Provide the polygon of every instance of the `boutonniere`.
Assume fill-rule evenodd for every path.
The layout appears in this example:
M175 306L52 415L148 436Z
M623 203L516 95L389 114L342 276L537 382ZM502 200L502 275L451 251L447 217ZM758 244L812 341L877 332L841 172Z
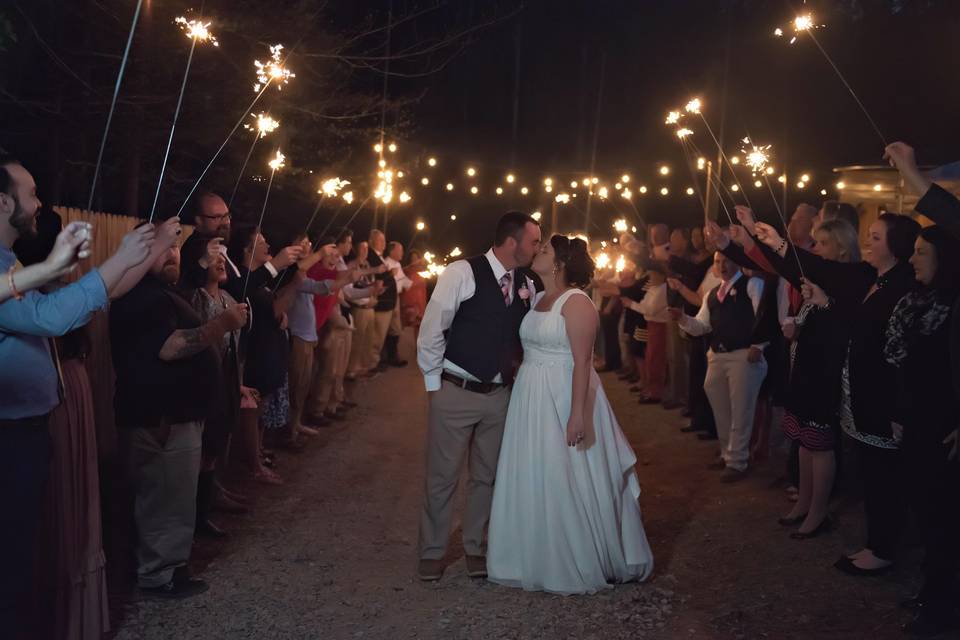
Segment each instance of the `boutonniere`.
M524 301L525 306L529 307L530 292L525 281L519 289L517 293L520 299Z
M737 290L735 289L731 289L729 293L730 296L732 297L736 297L737 294Z

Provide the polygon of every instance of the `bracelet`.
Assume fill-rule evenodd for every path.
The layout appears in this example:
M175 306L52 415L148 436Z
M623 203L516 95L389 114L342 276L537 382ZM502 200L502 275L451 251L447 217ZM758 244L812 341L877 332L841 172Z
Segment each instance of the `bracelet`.
M14 299L18 301L23 300L24 296L16 287L14 280L14 273L16 266L14 265L10 267L7 273L8 284Z
M778 254L785 251L787 244L787 243L786 239L781 239L781 243L780 243L775 251Z

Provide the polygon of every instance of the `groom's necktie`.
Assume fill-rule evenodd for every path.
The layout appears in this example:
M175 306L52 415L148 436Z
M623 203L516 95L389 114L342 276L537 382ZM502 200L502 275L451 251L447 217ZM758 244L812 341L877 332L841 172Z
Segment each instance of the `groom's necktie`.
M510 272L506 272L500 279L500 285L504 300L506 306L510 306L510 296L511 282L512 278Z

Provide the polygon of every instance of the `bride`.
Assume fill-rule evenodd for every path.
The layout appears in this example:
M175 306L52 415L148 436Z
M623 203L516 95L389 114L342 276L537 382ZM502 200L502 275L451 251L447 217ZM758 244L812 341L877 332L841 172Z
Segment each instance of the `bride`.
M532 268L543 280L546 289L519 329L525 355L512 391L497 472L490 523L487 561L489 580L503 585L566 595L596 592L613 584L648 578L654 561L642 524L638 498L641 490L634 468L636 457L618 424L591 363L599 319L591 298L580 289L589 283L594 269L585 241L554 234L534 259Z

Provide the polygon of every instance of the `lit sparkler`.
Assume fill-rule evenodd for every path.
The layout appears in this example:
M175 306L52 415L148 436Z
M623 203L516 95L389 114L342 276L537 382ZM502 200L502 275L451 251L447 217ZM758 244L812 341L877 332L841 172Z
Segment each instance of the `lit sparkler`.
M270 116L264 113L254 114L249 114L254 118L255 122L252 124L245 124L244 128L248 130L255 130L259 138L263 138L269 133L271 133L277 129L280 123Z
M196 41L209 42L218 48L219 44L216 38L209 30L210 22L204 23L197 20L192 20L188 21L185 17L181 16L176 18L174 22L184 31L186 36Z
M666 117L665 124L669 125L673 125L678 124L682 117L682 113L679 111L670 111Z
M570 195L566 193L559 193L555 198L555 202L562 204L566 204L570 202Z
M286 158L284 154L278 149L275 155L268 163L269 168L274 172L285 167L285 162Z
M815 23L812 13L807 13L796 17L791 24L793 31L793 35L788 44L794 44L797 40L800 34L824 27L824 25ZM783 29L779 27L774 30L774 35L778 37L782 37L786 34Z
M685 106L685 111L689 113L697 114L701 114L702 103L699 98L694 98L688 102Z
M606 252L602 252L597 255L595 262L595 267L598 269L604 269L609 268L611 264L611 260L609 256Z
M348 204L352 204L354 200L354 195L352 191L349 191L344 193L342 197L344 201Z
M624 255L619 255L615 263L615 272L620 273L625 270L626 265L626 261Z
M693 134L693 131L687 128L681 128L676 131L676 135L682 140L687 137Z
M771 145L754 145L748 136L743 139L743 146L741 150L745 157L745 163L751 170L754 176L765 171L770 160L770 153Z
M257 81L254 86L254 92L258 92L267 86L270 82L274 82L279 89L282 90L283 85L287 84L290 78L296 77L296 75L282 65L281 60L283 45L278 44L270 47L271 57L265 64L258 60L253 61L256 68Z
M346 186L350 184L350 181L342 180L338 177L334 177L327 180L322 183L320 192L329 197L336 197L341 190ZM351 198L348 203L352 202L352 191L351 194Z
M613 224L614 229L619 233L627 232L628 226L626 219L617 219Z

